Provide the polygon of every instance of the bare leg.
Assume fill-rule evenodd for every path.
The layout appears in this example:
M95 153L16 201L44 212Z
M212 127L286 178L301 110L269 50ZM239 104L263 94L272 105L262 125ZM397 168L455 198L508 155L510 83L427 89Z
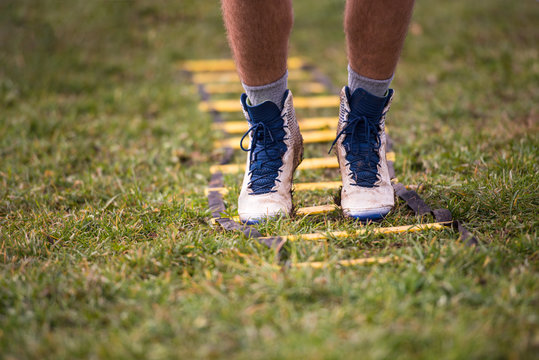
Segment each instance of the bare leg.
M222 6L225 25L227 29L229 42L235 59L240 78L244 84L251 86L258 86L271 83L281 78L285 74L287 65L288 40L293 23L292 0L222 0Z
M352 69L357 73L365 77L378 80L388 79L393 75L402 49L413 8L414 0L347 0L346 5L344 24L346 34L349 63Z
M350 111L340 111L336 142L335 140L343 184L341 192L341 208L346 216L363 221L384 218L394 206L394 194L386 158L386 139L384 129L385 117L392 94L388 89L402 48L412 11L414 0L347 0L344 25L346 34L349 66L349 86L344 88L341 94L341 109L349 107Z

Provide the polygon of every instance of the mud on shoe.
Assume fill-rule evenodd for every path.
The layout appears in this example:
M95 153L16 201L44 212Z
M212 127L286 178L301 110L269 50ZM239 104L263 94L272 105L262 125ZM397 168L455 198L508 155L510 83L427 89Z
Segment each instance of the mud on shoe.
M248 224L253 224L269 218L290 214L292 210L292 198L291 193L293 173L301 161L303 154L303 141L295 115L293 104L292 94L288 89L283 97L283 111L274 103L267 101L256 106L250 106L246 94L242 94L241 101L244 113L249 125L249 130L243 135L240 145L242 149L248 153L244 178L238 202L238 209L240 220ZM244 145L244 141L249 135L250 144L247 149Z
M377 97L360 88L351 95L349 87L344 87L341 93L341 100L337 136L332 146L336 148L337 155L342 179L341 206L345 216L364 221L381 219L390 212L394 205L394 191L391 184L386 158L385 115L389 109L394 90L389 90L386 97Z

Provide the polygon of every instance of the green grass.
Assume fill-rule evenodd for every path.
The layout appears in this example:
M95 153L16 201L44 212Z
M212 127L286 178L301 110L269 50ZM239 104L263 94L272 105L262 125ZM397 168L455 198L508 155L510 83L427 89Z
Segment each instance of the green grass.
M388 121L397 151L396 172L401 182L424 185L421 195L434 207L448 208L471 229L481 244L475 249L464 246L453 231L377 237L372 235L320 244L296 243L289 248L291 261L328 260L397 254L401 260L391 264L343 268L278 270L275 254L240 234L223 233L207 224L210 216L203 190L209 178L209 166L219 159L209 116L196 110L199 99L195 87L178 72L177 63L183 59L229 57L218 6L211 1L30 1L10 0L0 3L0 359L140 358L337 359L533 359L539 351L538 139L539 55L537 48L539 5L532 1L464 1L419 2L394 83L397 93ZM307 58L340 85L346 81L344 42L341 22L343 1L316 1L295 1L295 23L290 53ZM337 215L283 220L260 227L267 234L355 228L355 224ZM383 225L419 222L401 202ZM295 194L299 204L327 203L335 194L320 191L313 195ZM236 192L226 197L231 212L235 211ZM309 175L302 172L297 179L309 180ZM238 184L233 175L226 182Z

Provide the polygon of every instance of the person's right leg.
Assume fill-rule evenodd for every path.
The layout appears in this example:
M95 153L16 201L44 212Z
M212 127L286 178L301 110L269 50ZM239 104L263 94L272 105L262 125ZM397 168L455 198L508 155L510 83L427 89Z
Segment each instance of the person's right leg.
M255 223L267 217L290 214L292 207L291 192L293 173L301 160L303 150L302 140L294 112L291 93L287 89L287 61L288 41L293 21L291 0L222 0L223 15L230 45L235 59L238 72L246 92L241 99L245 115L251 127L245 135L250 137L249 148L242 147L248 154L245 174L238 202L238 210L241 221L249 223Z
M287 87L287 64L288 42L293 23L292 0L222 0L223 15L229 42L236 64L238 73L251 103L256 106L266 100L271 100L275 103L279 103Z

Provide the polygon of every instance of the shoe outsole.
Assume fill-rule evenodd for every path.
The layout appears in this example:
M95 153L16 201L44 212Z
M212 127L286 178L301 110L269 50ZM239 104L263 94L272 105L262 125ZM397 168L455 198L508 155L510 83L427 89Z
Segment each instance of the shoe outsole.
M256 225L267 222L268 221L275 220L281 217L285 217L285 215L281 213L277 213L279 214L269 216L265 215L261 216L251 216L246 219L240 217L239 221L243 224L248 225Z
M388 215L392 208L381 208L383 209L378 209L366 211L356 212L344 212L346 217L354 219L360 221L376 221L381 220Z
M240 219L241 223L247 225L257 225L267 221L271 219L269 218L266 218L262 219L250 219L246 221Z

